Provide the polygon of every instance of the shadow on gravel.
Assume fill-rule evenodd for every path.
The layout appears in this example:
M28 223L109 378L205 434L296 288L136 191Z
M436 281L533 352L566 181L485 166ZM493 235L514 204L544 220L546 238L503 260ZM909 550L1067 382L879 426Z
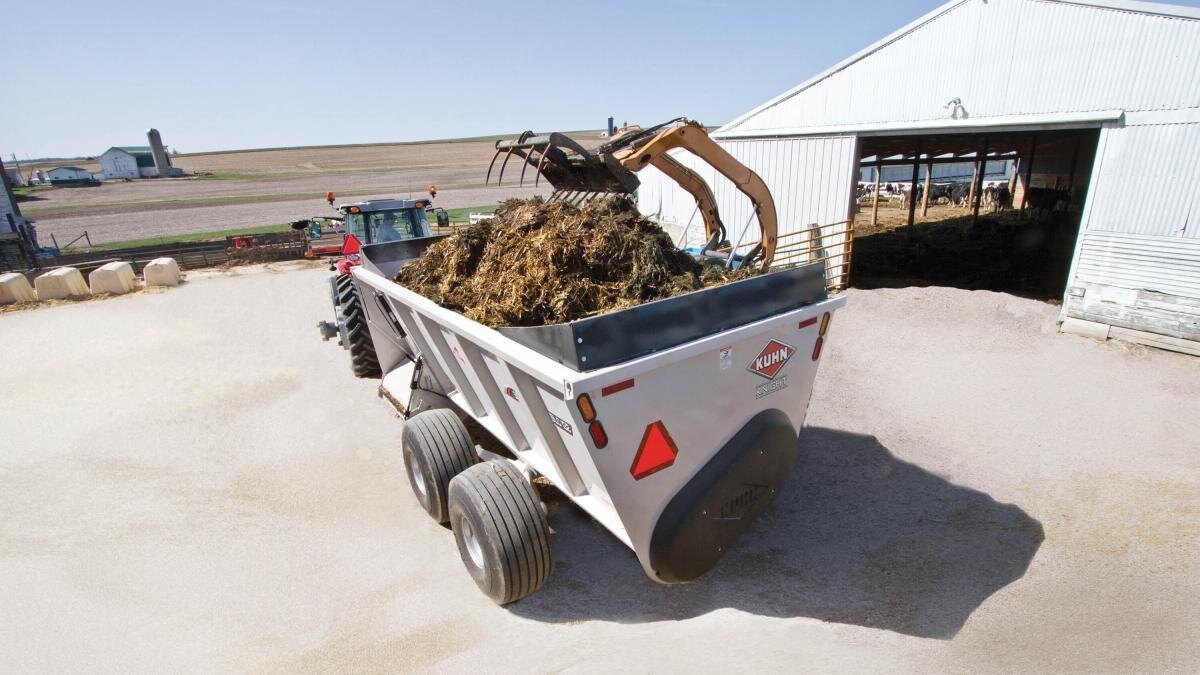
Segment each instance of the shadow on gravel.
M897 459L873 437L822 428L807 428L800 435L801 458L777 501L711 573L688 585L662 586L645 576L631 551L573 507L563 505L553 518L555 570L543 589L509 608L517 615L542 621L561 622L593 619L632 622L686 619L724 608L777 617L804 617L888 630L912 636L952 639L975 609L997 590L1023 576L1044 537L1041 524L1016 506L998 503L985 493L956 485L915 465Z

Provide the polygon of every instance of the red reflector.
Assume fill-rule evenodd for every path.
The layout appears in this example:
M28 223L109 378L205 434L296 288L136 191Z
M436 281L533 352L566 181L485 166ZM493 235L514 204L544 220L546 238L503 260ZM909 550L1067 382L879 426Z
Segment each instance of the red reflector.
M608 438L602 426L599 421L594 421L589 426L588 430L597 449L603 449L608 443Z
M601 391L602 396L607 396L631 388L635 385L635 379L629 379L602 388Z
M818 337L815 342L812 353L812 360L815 361L819 358L823 344L823 337Z
M678 453L677 447L661 420L648 425L641 441L630 470L636 481L672 465Z
M813 317L800 322L798 326L799 329L803 329L810 326L815 325L817 321L817 317Z
M361 244L358 238L354 234L350 234L345 237L342 249L343 256L344 255L358 254L361 250Z

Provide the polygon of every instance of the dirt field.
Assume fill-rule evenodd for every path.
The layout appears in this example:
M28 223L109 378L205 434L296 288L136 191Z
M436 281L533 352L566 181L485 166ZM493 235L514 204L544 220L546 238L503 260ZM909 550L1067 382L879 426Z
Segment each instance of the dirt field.
M437 206L452 208L489 205L507 198L549 194L549 189L515 188L521 165L510 161L505 188L484 188L484 179L494 152L494 140L476 140L417 144L284 149L188 155L172 158L173 164L190 172L213 172L216 179L188 177L164 180L112 181L98 187L41 189L19 205L23 213L36 221L43 243L51 244L51 233L63 244L86 230L96 244L154 236L276 224L329 211L322 198L331 190L342 200L423 195L431 182L439 187ZM586 144L600 141L593 133L576 136Z
M492 155L496 139L517 137L518 133L509 135L396 143L235 150L174 155L171 159L173 165L190 173L207 172L230 172L248 174L271 174L345 170L390 169L443 166L476 163L482 154ZM45 170L58 166L75 166L91 171L100 171L99 160L76 159L44 162L21 162L22 168L29 171L39 168ZM567 134L587 146L599 140L599 131L572 131Z
M159 236L258 226L286 222L316 215L331 215L331 211L323 199L324 189L302 199L292 198L254 202L228 203L219 200L203 205L162 204L156 205L144 204L128 207L106 207L87 214L46 218L35 216L41 242L49 245L52 232L63 244L87 230L94 244ZM436 205L447 209L495 204L509 197L527 198L538 194L548 195L550 190L529 188L468 187L443 189L440 182ZM339 201L355 201L378 197L408 197L407 188L391 188L384 183L356 194L339 193ZM243 181L213 181L221 183L239 183ZM414 190L414 196L422 195Z
M495 138L490 139L408 144L277 149L186 155L173 158L172 163L190 173L209 172L229 172L259 174L269 174L306 172L355 171L374 169L431 168L479 163L479 157L491 158L495 144Z
M116 671L361 672L707 672L727 670L825 672L1195 672L1200 613L1200 418L1189 412L1200 398L1200 359L1054 333L1055 307L1002 294L942 288L849 291L847 307L834 318L801 442L804 457L771 507L710 574L687 586L662 586L648 579L626 547L568 503L552 507L554 573L540 592L504 609L479 594L459 560L451 534L420 510L404 476L399 447L402 423L376 393L377 381L353 379L344 351L317 338L313 323L329 316L327 270L283 265L200 275L170 291L0 315L0 352L7 356L0 389L0 608L0 655L12 672Z

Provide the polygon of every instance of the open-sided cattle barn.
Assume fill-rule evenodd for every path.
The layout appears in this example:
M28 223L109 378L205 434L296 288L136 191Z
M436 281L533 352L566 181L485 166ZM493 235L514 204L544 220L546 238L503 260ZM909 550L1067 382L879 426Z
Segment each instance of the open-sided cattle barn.
M1200 354L1200 151L1200 9L1120 0L954 0L715 131L714 138L763 177L775 194L783 233L817 225L855 224L851 278L858 285L938 284L1006 291L1062 301L1063 328ZM967 206L953 210L912 198L881 227L863 169L903 166L912 170L906 187L924 192L924 176L938 164L985 164L969 181ZM638 197L642 212L684 227L695 208L689 194L647 169ZM752 239L756 227L748 203L731 184L685 155L680 157L713 184L731 238ZM1009 167L1000 185L988 171L986 165L1002 162Z

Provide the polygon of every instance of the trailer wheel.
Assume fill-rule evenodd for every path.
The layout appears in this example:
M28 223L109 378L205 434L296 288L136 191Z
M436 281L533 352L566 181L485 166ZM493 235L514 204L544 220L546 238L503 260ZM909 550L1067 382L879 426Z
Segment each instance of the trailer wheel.
M350 353L353 373L359 378L378 377L382 373L367 323L365 310L351 276L347 274L338 276L335 283L336 295L335 301L344 319L344 332L342 339Z
M402 434L403 458L410 485L421 506L439 523L445 523L450 519L447 504L450 482L457 475L479 461L467 429L453 411L446 409L435 409L419 413L405 422Z
M449 503L450 521L462 561L479 588L497 604L504 605L524 598L538 589L550 575L552 564L549 542L549 526L534 489L510 461L493 460L469 468L451 481Z

